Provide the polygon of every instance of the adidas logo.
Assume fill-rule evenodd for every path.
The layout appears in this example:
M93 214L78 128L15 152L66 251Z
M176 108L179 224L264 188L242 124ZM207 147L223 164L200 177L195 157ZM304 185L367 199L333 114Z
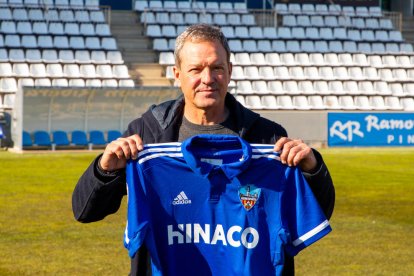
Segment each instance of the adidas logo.
M181 191L174 199L172 203L174 205L191 204L191 200L187 197L184 191Z

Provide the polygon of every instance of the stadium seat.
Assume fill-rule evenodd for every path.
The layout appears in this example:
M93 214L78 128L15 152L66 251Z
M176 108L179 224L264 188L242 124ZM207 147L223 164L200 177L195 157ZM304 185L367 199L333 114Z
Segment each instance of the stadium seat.
M34 136L33 143L34 145L39 146L51 147L52 145L52 144L49 133L46 131L40 130L33 132L33 138Z
M87 136L85 132L80 130L73 130L71 134L71 143L75 146L82 146L87 147L88 145L88 141Z
M116 130L108 130L107 135L107 143L109 143L117 139L122 136L122 133L120 131Z
M402 98L401 97L400 102L402 106L405 111L414 111L414 99L412 98Z
M23 131L22 134L22 144L23 148L28 147L32 147L33 145L32 139L30 133L26 131Z
M62 146L69 146L70 144L67 133L66 131L58 130L57 131L53 131L52 135L53 137L53 142L57 147Z
M93 130L89 132L89 142L91 145L90 149L91 148L96 147L101 147L106 145L107 143L105 139L104 134L102 131L97 130Z

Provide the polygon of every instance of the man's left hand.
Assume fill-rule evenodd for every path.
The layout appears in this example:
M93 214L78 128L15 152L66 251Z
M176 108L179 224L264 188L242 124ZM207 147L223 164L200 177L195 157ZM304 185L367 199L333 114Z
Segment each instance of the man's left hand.
M317 161L315 156L311 148L300 139L291 139L286 137L282 137L275 143L274 149L276 152L280 152L280 158L282 163L291 166L299 166L303 172L310 173L314 171L317 165Z

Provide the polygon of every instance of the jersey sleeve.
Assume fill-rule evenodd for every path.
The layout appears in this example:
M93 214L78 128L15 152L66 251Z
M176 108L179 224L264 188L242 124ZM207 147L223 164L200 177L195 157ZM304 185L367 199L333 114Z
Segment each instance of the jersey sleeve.
M285 191L282 196L282 220L288 236L284 239L287 243L285 246L286 251L289 255L294 256L300 252L300 251L328 234L331 230L330 224L319 205L313 193L300 170L297 168L287 168L286 173L286 178L287 182Z
M124 245L128 252L130 257L133 257L144 242L149 222L148 203L145 194L145 185L144 178L140 169L137 161L128 161L126 169L127 191L128 205L127 210L127 222L124 237Z

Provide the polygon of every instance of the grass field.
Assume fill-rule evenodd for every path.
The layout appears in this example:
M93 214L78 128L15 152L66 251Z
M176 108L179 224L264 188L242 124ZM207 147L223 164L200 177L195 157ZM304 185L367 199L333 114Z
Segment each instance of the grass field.
M127 275L129 270L129 261L122 243L125 220L125 200L119 212L100 222L88 224L82 224L74 221L71 209L71 194L77 179L97 153L43 153L13 154L0 151L0 275ZM414 275L414 170L414 148L368 149L350 149L325 149L321 150L334 180L337 200L334 214L331 221L333 232L323 239L300 253L296 260L297 275Z

